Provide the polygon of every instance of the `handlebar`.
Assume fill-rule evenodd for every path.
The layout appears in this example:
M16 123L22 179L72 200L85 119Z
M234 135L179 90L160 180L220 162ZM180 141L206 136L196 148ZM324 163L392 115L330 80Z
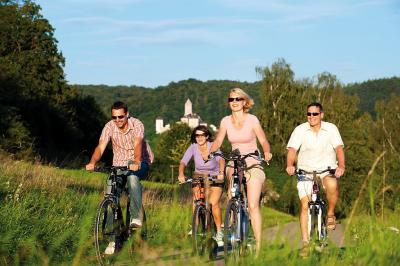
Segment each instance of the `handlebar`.
M229 155L225 156L222 152L211 152L209 155L209 159L212 159L218 156L226 160L227 161L243 161L247 158L252 158L258 160L256 161L264 162L268 165L269 165L269 161L263 159L260 154L258 150L256 150L253 152L246 154L242 155L238 149L237 149L230 151ZM209 160L204 160L207 161Z
M224 180L215 178L215 176L208 176L205 178L204 176L201 176L197 177L189 177L182 183L178 183L181 185L186 183L203 182L207 180L211 183L218 184L223 184L224 182Z
M119 170L123 171L127 171L128 169L128 167L124 166L95 166L93 170L93 172L109 173L115 171Z
M314 178L314 175L321 174L328 172L332 175L334 175L336 170L337 169L333 169L329 167L327 169L319 171L308 171L301 169L296 169L295 174L298 178L298 180L300 180L304 181L308 180L312 181L314 179L306 176L307 175L313 175Z

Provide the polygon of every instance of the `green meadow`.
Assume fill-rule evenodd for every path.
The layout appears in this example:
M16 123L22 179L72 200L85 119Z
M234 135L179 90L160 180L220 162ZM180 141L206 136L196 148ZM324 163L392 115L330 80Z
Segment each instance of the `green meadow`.
M106 176L100 173L89 173L83 170L69 170L12 160L2 154L0 168L0 265L97 265L92 235L95 212L98 204L103 196L103 188ZM330 245L321 253L314 252L308 259L299 258L296 247L274 240L264 242L263 249L259 257L248 256L239 261L239 265L335 265L339 263L343 265L396 265L400 259L400 239L399 228L400 208L379 214L373 212L363 213L354 213L341 223L346 225L345 236L347 246L340 248ZM189 261L194 265L210 263L207 258L192 257L190 238L187 234L191 219L190 192L188 187L144 181L144 202L148 223L148 236L146 241L133 242L134 248L125 248L114 257L113 263L129 264L134 262L148 264L184 265ZM274 210L264 206L262 210L264 227L281 226L289 222L297 221L297 218Z

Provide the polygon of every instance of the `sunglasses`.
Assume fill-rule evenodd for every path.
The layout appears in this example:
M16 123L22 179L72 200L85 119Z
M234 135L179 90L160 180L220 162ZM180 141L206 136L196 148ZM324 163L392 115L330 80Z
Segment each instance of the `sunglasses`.
M232 102L236 101L237 102L245 100L243 99L245 98L235 97L229 97L228 100L228 102Z
M111 116L113 120L117 120L118 119L116 118L121 119L125 118L126 115L120 115L118 116Z
M195 134L195 137L204 137L207 135L203 133L204 134Z
M307 112L307 116L317 116L321 113L314 112Z

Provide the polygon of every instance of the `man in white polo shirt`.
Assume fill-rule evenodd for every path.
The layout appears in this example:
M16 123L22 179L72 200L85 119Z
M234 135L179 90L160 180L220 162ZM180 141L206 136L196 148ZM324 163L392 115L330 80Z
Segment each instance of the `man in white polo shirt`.
M335 229L336 223L336 219L334 213L334 209L338 199L339 193L337 178L342 176L345 170L345 159L342 139L338 130L334 124L322 121L324 114L322 105L319 103L312 103L307 106L307 122L301 124L294 129L287 145L287 166L286 170L289 175L293 175L295 172L296 155L298 151L297 160L297 168L309 171L318 171L323 170L329 167L336 170L334 175L336 178L331 178L325 176L330 174L328 173L320 176L324 186L328 203L327 222L327 228L331 230ZM308 210L308 202L311 195L311 181L300 181L297 186L301 204L300 215L300 224L303 243L303 256L307 250L309 243L307 230Z

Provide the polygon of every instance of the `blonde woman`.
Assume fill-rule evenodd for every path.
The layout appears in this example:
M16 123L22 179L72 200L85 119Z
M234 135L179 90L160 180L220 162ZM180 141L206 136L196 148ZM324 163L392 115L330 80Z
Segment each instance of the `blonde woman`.
M226 134L233 150L238 148L241 154L245 154L253 152L257 149L257 139L262 147L264 154L264 159L268 161L273 157L270 151L270 147L269 143L257 117L247 112L255 105L253 99L245 92L239 88L235 88L230 91L228 99L228 103L231 110L231 115L224 117L221 121L218 133L211 147L210 152L214 152L218 150L222 144ZM260 165L259 167L254 167L244 173L247 184L247 193L249 210L252 222L252 227L256 242L256 247L257 253L260 251L262 235L262 220L260 206L260 198L263 184L266 178L263 170ZM260 163L253 158L246 158L247 167L248 166ZM232 172L231 167L228 176L231 180Z

